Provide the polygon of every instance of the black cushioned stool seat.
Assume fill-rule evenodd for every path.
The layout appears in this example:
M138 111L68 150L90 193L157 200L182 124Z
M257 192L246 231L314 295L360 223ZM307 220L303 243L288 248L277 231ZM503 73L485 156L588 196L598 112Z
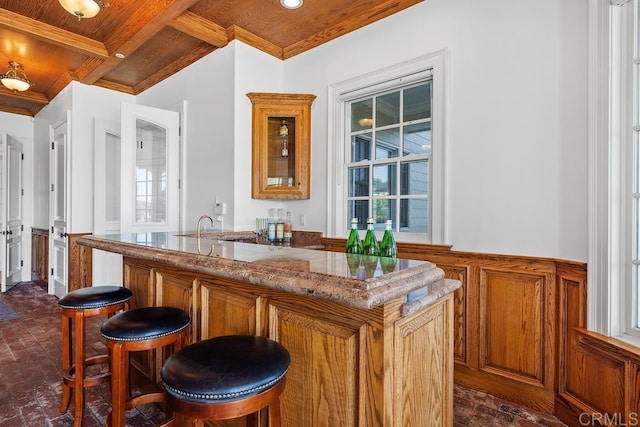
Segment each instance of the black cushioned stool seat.
M199 420L223 420L248 415L247 424L254 423L260 425L259 412L262 408L269 407L270 426L280 426L280 397L285 385L285 376L290 364L290 355L286 348L274 341L265 337L246 335L231 335L212 338L192 344L173 354L164 364L161 373L161 378L166 390L168 406L175 412Z
M109 355L103 355L86 358L85 351L85 318L101 315L111 315L128 307L128 303L132 296L132 292L128 289L120 286L110 285L94 286L83 288L67 293L58 302L62 309L62 359L63 379L62 398L60 412L64 413L69 406L73 389L74 393L74 426L80 426L84 415L84 408L85 388L93 386L109 379L110 371L88 377L85 373L85 369L89 366L109 362Z
M112 354L111 364L112 378L112 409L106 421L107 425L119 427L125 427L125 411L138 405L156 402L165 402L164 393L160 392L143 394L132 398L127 394L128 364L128 353L132 351L142 351L171 345L174 353L184 346L186 330L190 322L190 316L183 310L172 307L143 307L120 313L110 318L102 325L101 332Z

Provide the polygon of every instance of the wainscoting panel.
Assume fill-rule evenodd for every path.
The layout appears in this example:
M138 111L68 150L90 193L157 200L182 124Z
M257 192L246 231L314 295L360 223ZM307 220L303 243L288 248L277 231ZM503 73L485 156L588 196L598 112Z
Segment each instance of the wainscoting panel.
M544 325L545 311L545 276L540 276L480 268L480 315L479 319L480 335L480 370L543 387L545 379L544 375L545 357L544 351L545 333Z
M554 412L554 391L556 384L556 346L557 306L555 286L556 280L556 261L551 259L451 251L449 246L398 243L399 256L433 262L444 271L445 277L460 280L463 286L454 293L454 339L455 381L462 385L487 392L550 414ZM322 242L327 250L344 251L345 240L324 238Z

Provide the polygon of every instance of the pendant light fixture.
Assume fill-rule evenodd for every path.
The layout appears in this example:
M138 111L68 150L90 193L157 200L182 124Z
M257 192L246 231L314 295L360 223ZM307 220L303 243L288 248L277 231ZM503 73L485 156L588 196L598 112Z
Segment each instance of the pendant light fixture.
M32 85L22 70L24 69L21 64L15 61L9 61L9 70L4 74L0 75L0 82L7 88L16 92L22 92L28 90Z
M110 6L102 0L59 0L59 2L65 10L74 15L80 20L83 18L91 18L95 16L103 9Z

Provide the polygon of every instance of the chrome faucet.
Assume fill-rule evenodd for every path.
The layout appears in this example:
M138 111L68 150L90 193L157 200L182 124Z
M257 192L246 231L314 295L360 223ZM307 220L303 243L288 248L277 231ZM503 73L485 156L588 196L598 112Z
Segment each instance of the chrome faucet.
M210 216L206 215L202 215L199 219L197 223L197 238L200 239L201 229L201 224L204 219L209 219L211 223L211 224L213 228L214 223L212 218Z

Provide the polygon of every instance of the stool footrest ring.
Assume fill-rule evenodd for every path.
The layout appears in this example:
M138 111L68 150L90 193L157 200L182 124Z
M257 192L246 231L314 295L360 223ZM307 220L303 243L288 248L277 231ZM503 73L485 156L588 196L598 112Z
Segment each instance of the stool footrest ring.
M91 376L87 376L84 378L83 387L92 387L108 380L111 375L110 371L109 371ZM100 356L95 356L85 359L84 366L85 368L91 366L109 363L110 359L109 355L98 355ZM64 384L70 387L75 387L75 364L74 364L63 372L63 380Z

